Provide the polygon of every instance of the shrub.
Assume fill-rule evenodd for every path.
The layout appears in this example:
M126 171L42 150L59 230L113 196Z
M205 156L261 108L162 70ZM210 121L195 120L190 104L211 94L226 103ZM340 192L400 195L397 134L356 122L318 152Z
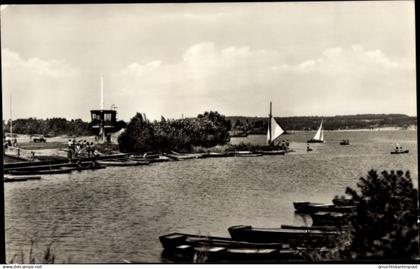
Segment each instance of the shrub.
M358 185L359 192L347 187L346 192L356 204L355 212L349 216L349 232L346 236L347 240L339 240L337 243L337 248L329 253L324 259L347 260L413 260L419 258L419 234L417 221L418 215L418 191L414 187L408 170L405 174L401 171L393 172L383 171L380 176L376 171L370 170L366 178L360 178Z
M220 144L224 144L229 141L229 135L228 131L230 127L230 122L225 119L225 117L217 112L207 112L195 118L172 120L166 120L163 116L160 122L156 121L152 123L147 120L142 114L138 113L132 119L118 139L120 150L123 152L163 152L176 151L191 152L193 147L201 146L206 148L215 146Z

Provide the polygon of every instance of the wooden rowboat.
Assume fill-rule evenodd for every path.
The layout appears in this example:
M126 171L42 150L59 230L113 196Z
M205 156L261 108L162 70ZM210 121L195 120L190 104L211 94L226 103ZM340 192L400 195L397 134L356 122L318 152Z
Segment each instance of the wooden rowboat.
M257 150L259 151L255 151L255 153L265 155L285 155L286 151L284 150Z
M6 176L8 177L4 177L4 182L18 182L32 180L39 180L42 178L39 176Z
M264 154L259 153L255 153L251 151L235 151L234 156L239 157L259 157L263 155Z
M335 240L340 233L336 231L305 230L295 229L269 228L255 228L251 226L243 225L236 225L238 226L233 226L228 229L232 239L243 241L265 243L279 243L290 244L290 246L327 246L335 241Z
M194 246L200 246L204 244L211 246L224 247L228 246L232 247L251 248L249 247L268 248L275 248L279 249L288 248L289 245L281 243L256 243L237 240L230 238L209 236L188 234L180 233L173 233L161 236L159 238L163 248L173 248L180 245L184 244L188 244Z
M151 163L147 161L137 161L123 160L119 161L115 160L108 160L106 161L97 161L98 164L106 166L130 166L147 165Z
M313 225L318 226L341 226L346 225L348 224L347 219L348 215L343 213L331 212L318 212L316 213L312 213L311 216L313 223Z
M24 169L18 170L11 170L10 169L9 174L14 175L37 175L56 174L63 174L70 173L78 168L57 168L59 169L41 170L22 170Z
M178 161L185 160L193 159L197 159L205 157L205 154L200 153L194 154L189 154L171 153L165 153L164 156L165 156Z
M346 226L336 227L338 226L301 226L285 225L281 225L282 230L283 229L301 230L312 231L310 230L328 231L340 231L348 229L348 227Z
M162 256L171 260L189 262L202 258L207 262L212 261L220 262L227 261L262 261L271 260L273 261L301 259L300 252L290 248L289 244L275 243L257 243L240 241L229 238L207 236L177 233L174 233L158 237L164 249Z
M330 212L347 213L351 213L355 208L355 206L351 205L345 205L325 204L321 203L301 202L293 202L294 206L297 213L305 213L326 212Z

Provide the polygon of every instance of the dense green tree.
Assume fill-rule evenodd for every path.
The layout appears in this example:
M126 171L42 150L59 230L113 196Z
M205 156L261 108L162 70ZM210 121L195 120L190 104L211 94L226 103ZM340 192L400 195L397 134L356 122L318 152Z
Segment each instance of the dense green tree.
M126 128L127 124L125 121L121 120L117 121L116 120L115 126L115 130L116 132L124 128Z
M152 123L146 120L144 116L139 113L130 121L125 131L119 138L120 150L124 152L145 152L149 151L158 152L181 151L191 151L194 146L211 147L219 144L223 144L230 140L228 131L230 127L230 122L217 112L210 111L199 115L195 118L172 120L168 120L162 117L160 122L156 121Z
M119 147L122 152L147 152L153 150L154 133L152 124L144 118L142 114L138 113L130 120L124 132L118 137Z
M348 187L346 193L350 195L357 205L355 213L350 217L351 237L351 243L343 254L349 258L362 259L378 259L409 260L419 257L419 239L417 217L418 219L418 190L414 188L409 172L404 173L401 171L382 172L379 176L376 171L371 170L366 178L360 178L358 186L360 193Z
M346 192L351 198L356 206L355 211L349 217L349 232L344 233L341 239L337 240L336 245L337 247L324 256L317 254L311 256L317 260L375 260L380 261L384 260L405 261L410 261L419 259L419 233L417 220L418 218L418 191L413 185L409 172L404 173L401 171L382 172L380 176L376 171L370 170L366 178L360 178L357 191L351 188L347 188Z

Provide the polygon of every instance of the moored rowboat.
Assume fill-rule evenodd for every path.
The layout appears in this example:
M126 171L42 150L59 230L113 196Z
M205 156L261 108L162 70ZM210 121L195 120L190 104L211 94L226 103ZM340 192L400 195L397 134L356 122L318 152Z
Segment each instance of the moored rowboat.
M321 203L301 202L293 202L294 206L297 213L305 213L326 212L330 212L347 213L351 213L355 208L355 206L351 205L345 205L325 204Z
M256 151L254 152L260 154L265 155L285 155L286 151L284 150L262 150L258 151Z
M59 174L71 173L73 171L78 169L76 168L58 168L60 169L41 170L11 170L10 169L9 174L14 175L32 175Z
M311 216L313 223L314 226L340 226L347 225L347 214L334 212L318 212L316 213L312 213Z
M200 246L204 244L211 246L215 246L219 247L224 246L247 248L255 247L262 248L274 248L279 249L288 248L289 245L281 243L256 243L237 240L233 240L232 238L219 237L198 235L179 233L173 233L165 235L158 237L161 243L163 248L170 249L180 245L186 244L194 246Z
M177 233L173 233L159 237L161 243L164 249L162 256L173 260L189 262L200 260L205 261L215 261L219 262L228 261L255 261L259 262L269 260L274 261L302 259L301 250L291 249L288 244L276 243L257 243L234 240L230 238L217 237L197 235Z
M123 160L119 161L115 160L108 160L106 161L97 161L100 165L109 166L131 166L146 165L150 163L151 162L145 161L137 161Z
M168 154L170 153L165 153L164 156L165 156L178 161L182 160L195 159L201 158L205 157L205 154L200 153L194 154L186 154L174 153Z
M239 157L259 157L263 155L264 154L259 153L255 153L251 151L235 151L234 156Z
M17 182L31 180L39 180L42 178L39 176L6 176L8 177L4 177L4 182Z
M228 229L232 239L243 241L265 243L280 243L289 244L292 246L327 246L335 241L335 240L340 233L336 231L305 230L296 229L296 230L291 229L273 228L253 228L252 226L240 225L228 227Z
M305 230L310 231L310 230L329 231L338 231L345 230L349 227L343 226L339 227L335 226L301 226L285 225L281 225L281 228L284 229L301 230Z

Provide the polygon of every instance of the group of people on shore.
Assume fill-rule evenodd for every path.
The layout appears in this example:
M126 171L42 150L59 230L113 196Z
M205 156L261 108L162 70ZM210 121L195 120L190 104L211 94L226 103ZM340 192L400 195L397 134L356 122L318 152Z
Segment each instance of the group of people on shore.
M7 149L9 147L17 147L17 139L16 137L12 138L6 137L4 135L3 141L3 145L4 149Z
M76 139L70 140L72 139L69 139L68 144L68 157L70 161L74 158L80 158L84 157L91 158L95 157L95 147L93 142L88 142L85 140L80 140L76 142Z

